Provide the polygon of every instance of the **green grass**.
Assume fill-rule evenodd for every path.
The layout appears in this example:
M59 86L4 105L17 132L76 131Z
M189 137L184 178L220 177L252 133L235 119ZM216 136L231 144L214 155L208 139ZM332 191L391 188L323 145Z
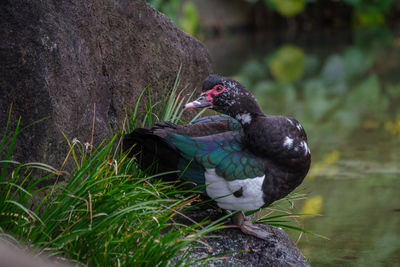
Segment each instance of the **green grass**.
M188 226L172 224L171 219L189 207L195 198L194 192L185 192L191 196L177 199L176 195L182 195L184 190L173 186L152 177L147 177L139 171L132 161L122 155L113 159L115 138L113 140L87 158L68 183L54 187L50 193L46 193L43 200L34 209L31 203L32 197L42 190L34 191L34 184L29 182L27 173L39 166L33 165L28 166L14 162L15 169L24 170L21 175L15 171L11 181L2 181L6 186L6 190L1 190L1 231L30 244L52 256L59 256L90 265L114 265L118 262L124 265L157 266L166 266L184 249L199 241L204 234L220 227L216 224L204 226L204 222ZM56 174L48 170L52 175Z
M178 71L177 76L171 89L170 90L166 89L166 95L159 102L153 103L151 99L151 92L150 87L146 87L139 96L135 106L134 110L128 110L127 123L123 126L127 129L123 129L127 132L131 132L135 127L143 127L151 125L158 121L166 121L178 124L179 123L189 123L200 117L206 110L205 108L195 115L191 120L187 121L182 118L184 110L183 108L185 104L189 103L193 97L195 90L193 90L186 98L183 94L183 91L178 91L181 70L181 66ZM139 107L142 102L144 106L144 111L139 112ZM147 99L145 99L145 93L147 93Z
M322 235L315 233L300 226L302 222L301 217L304 216L320 216L319 214L299 213L294 213L293 211L295 207L295 202L301 200L306 199L306 194L302 193L298 191L294 191L287 196L281 199L276 201L266 208L262 209L259 213L258 218L253 220L257 223L265 223L269 225L278 227L283 228L287 230L293 230L299 233L298 242L303 234L308 234L316 236L321 238L330 239Z
M116 135L108 142L104 142L94 149L76 140L68 141L70 150L65 161L72 160L74 164L74 171L69 175L43 163L20 163L12 160L13 149L20 130L18 121L14 129L10 129L11 108L10 115L0 143L0 154L5 157L0 163L0 238L13 242L20 242L35 249L38 253L91 266L165 266L169 265L184 266L209 259L192 260L188 257L193 248L199 245L206 234L222 227L221 220L215 222L203 221L187 225L176 223L174 218L184 213L190 208L198 204L197 200L198 192L165 182L158 178L163 175L147 176L141 172L134 161L119 151L120 137ZM170 100L166 103L172 112L164 112L163 118L179 120L181 115L180 111L183 101ZM143 121L150 124L157 120L149 95ZM56 183L41 187L42 181L51 182L64 180L67 176L67 182ZM138 121L137 107L131 117L132 122ZM47 174L40 177L34 176L36 169ZM178 78L173 90L177 90Z
M118 135L94 148L75 139L70 142L67 138L70 149L65 161L72 160L75 169L70 175L43 163L20 163L12 160L13 150L20 130L18 121L14 129L10 129L11 107L9 119L0 142L0 154L6 158L0 161L0 237L11 242L18 241L35 249L38 253L91 266L186 266L196 262L205 263L208 259L192 260L189 256L192 249L199 245L206 234L223 227L221 223L227 216L215 222L204 221L186 225L177 223L174 218L185 213L192 207L198 204L197 200L198 192L165 182L160 179L161 174L148 176L141 172L135 162L119 151L120 137ZM125 125L126 131L130 132L135 127L150 125L159 120L171 121L176 123L182 121L182 105L190 100L191 95L185 100L177 90L179 83L179 72L175 83L167 98L163 101L164 105L157 113L155 108L159 103L152 103L149 88L145 89L140 96ZM266 215L258 221L292 229L304 232L308 231L287 223L287 219L297 216L280 210L274 205ZM147 98L143 114L139 112L139 105L146 92ZM35 176L38 170L46 175ZM292 201L286 197L283 201Z

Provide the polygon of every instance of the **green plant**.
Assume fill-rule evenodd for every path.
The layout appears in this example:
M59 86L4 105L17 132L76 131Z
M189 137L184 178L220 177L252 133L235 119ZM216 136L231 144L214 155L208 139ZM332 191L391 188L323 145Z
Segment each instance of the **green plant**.
M1 161L0 220L0 238L15 239L35 248L50 256L71 260L90 265L135 265L146 266L189 265L195 261L188 258L191 250L205 234L221 227L220 221L205 225L206 221L185 225L174 222L174 218L196 204L195 200L198 193L160 180L155 176L148 177L139 170L134 162L125 155L117 152L116 137L94 149L91 153L81 153L88 148L77 141L69 142L71 150L68 154L76 164L76 169L70 176L67 182L40 188L40 182L62 174L55 169L42 163L30 163L24 164L11 160L12 151L19 132L19 121L15 130L10 134L8 123L1 140L1 153L6 152L7 158ZM49 173L40 178L31 176L36 168Z
M178 20L179 8L180 8L181 0L148 0L146 1L159 11L163 13L170 18L173 22L177 24Z
M343 0L354 7L354 23L358 26L373 26L380 25L385 23L385 16L393 5L395 1L393 0L382 0L378 1L362 0Z
M375 26L385 24L386 20L386 16L395 2L394 0L379 0L381 1L373 0L344 0L342 1L352 7L353 11L353 21L355 26L360 26L364 27ZM265 5L279 13L281 15L289 18L297 15L301 13L306 9L306 5L310 3L319 3L324 2L321 0L243 0L250 3L263 2Z
M174 123L189 123L200 117L206 110L205 108L197 114L189 121L184 121L182 117L184 111L183 106L190 102L196 90L194 89L186 98L183 94L183 91L178 91L182 66L178 70L175 80L171 89L165 89L165 97L158 102L152 103L150 87L146 87L139 96L133 111L127 111L127 117L126 132L130 132L137 127L144 127L147 125L151 125L158 121L166 121ZM144 112L139 112L138 110L145 93L147 93L147 99L144 103Z
M299 220L300 217L305 216L320 216L319 214L301 213L294 213L293 211L295 202L301 200L306 199L306 194L302 194L296 191L295 191L287 196L275 202L271 205L260 212L261 217L252 221L259 223L265 223L274 226L297 231L301 234L304 233L316 236L321 238L328 239L328 238L324 236L311 231L304 228L300 226L301 222Z
M189 2L185 2L183 5L182 10L182 16L179 20L179 25L183 31L192 35L196 35L197 29L199 22L199 16L196 8L194 4Z
M304 9L307 1L305 0L264 0L265 3L282 15L286 17L291 17L296 15L302 12Z
M199 15L196 7L193 3L179 0L148 0L146 1L159 11L163 13L168 17L182 30L192 35L196 34L199 22Z

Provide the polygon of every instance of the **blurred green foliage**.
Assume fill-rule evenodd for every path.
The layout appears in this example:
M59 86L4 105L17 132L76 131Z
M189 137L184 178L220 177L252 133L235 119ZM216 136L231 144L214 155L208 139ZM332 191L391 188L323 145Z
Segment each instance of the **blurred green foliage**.
M195 35L197 31L199 21L198 17L198 12L194 4L190 2L185 2L181 0L148 0L146 1L159 11L163 13L167 16L179 27L184 31L190 34Z
M183 31L193 35L196 33L199 21L198 14L197 10L194 4L189 2L185 2L183 5L182 10L182 15L179 20L179 25Z
M370 26L384 24L385 22L385 15L391 8L395 1L393 0L343 0L343 2L347 3L354 6L354 18L356 25L363 26Z
M370 48L374 46L388 45L392 44L394 39L392 33L390 29L384 25L379 25L377 26L361 27L356 29L354 32L354 37L356 45L361 48Z
M387 81L383 82L379 74L374 73L373 69L383 61L375 45L369 46L361 46L353 45L340 52L336 52L329 55L316 55L312 53L307 53L301 48L291 44L286 44L269 53L259 60L250 60L243 65L236 77L248 88L252 90L264 111L273 114L286 114L295 116L303 122L306 128L310 128L311 135L315 129L314 143L326 141L327 135L338 143L358 127L382 125L388 117L390 103L395 97L400 95L397 91L400 85L395 82L391 83ZM328 134L332 129L341 128L337 135Z
M163 13L169 17L176 25L178 21L179 10L181 4L181 0L148 0L146 1L159 11Z
M392 36L386 28L381 26L370 29L356 29L352 44L347 46L346 41L330 46L325 43L299 46L285 44L277 47L266 54L257 54L251 51L250 58L234 76L253 92L265 113L289 115L299 120L306 130L312 155L311 169L301 187L311 194L304 202L298 213L318 213L324 216L301 220L304 227L333 239L329 241L313 238L303 238L297 244L312 266L398 266L400 262L399 246L400 220L398 209L400 146L400 81L398 73L400 66L400 39ZM295 54L303 55L303 74L299 75L298 68L290 67L291 58L295 61ZM285 80L280 77L299 77L296 79ZM298 235L292 235L293 240L299 239ZM271 45L262 45L270 50Z
M264 0L265 3L269 6L277 11L277 12L286 17L291 17L296 15L300 13L304 10L306 2L306 0Z
M304 73L305 57L303 50L295 46L291 45L286 45L278 49L276 54L269 63L269 66L272 74L276 80L284 82L293 82L299 79Z
M353 18L356 26L368 26L381 25L385 23L385 17L387 13L394 4L395 0L340 0L343 2L353 7L354 11ZM269 7L276 11L283 16L288 17L292 17L299 14L305 10L307 3L313 3L322 2L325 0L256 0L244 0L250 3L255 3L261 1L265 3Z
M177 0L147 0L147 2L166 15L179 27L184 31L190 34L194 35L197 33L199 22L199 15L195 5L191 1ZM384 25L386 21L386 16L396 0L340 0L343 2L353 7L353 22L356 27L360 27L369 26L367 27ZM252 4L262 2L267 6L285 17L293 17L303 12L306 8L307 4L323 2L325 0L242 0Z

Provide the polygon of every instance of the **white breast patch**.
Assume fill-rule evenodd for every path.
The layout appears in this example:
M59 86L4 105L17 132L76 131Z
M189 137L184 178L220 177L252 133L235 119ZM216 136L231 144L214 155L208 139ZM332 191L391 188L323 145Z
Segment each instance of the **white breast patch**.
M214 198L220 208L228 210L244 210L242 211L256 210L264 205L262 186L265 176L231 181L228 181L217 175L214 168L206 169L205 175L206 191L209 197ZM242 187L242 196L238 197L234 196L233 193L241 189Z

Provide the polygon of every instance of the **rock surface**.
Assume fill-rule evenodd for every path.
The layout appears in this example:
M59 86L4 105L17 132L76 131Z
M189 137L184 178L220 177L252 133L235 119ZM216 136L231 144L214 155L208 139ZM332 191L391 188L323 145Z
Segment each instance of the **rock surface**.
M228 228L215 231L211 233L213 237L204 240L209 246L199 247L192 252L191 257L198 258L204 258L213 255L219 255L223 254L219 259L209 262L209 266L298 266L305 267L309 266L305 258L295 244L285 232L280 228L263 224L259 226L269 231L270 235L266 240L262 240L253 236L247 235L243 233L238 229L232 228ZM209 217L211 221L217 220L222 215L213 209L206 209L187 216L196 221L200 221L204 218Z
M18 161L41 161L59 168L69 149L62 132L71 141L76 138L83 143L91 142L93 117L95 112L95 122L93 144L97 145L105 138L111 136L122 126L125 116L125 110L134 108L139 95L146 86L150 86L152 97L156 99L165 94L165 89L170 88L182 63L180 88L190 92L195 88L200 89L202 81L211 71L210 59L206 48L197 40L181 31L165 16L154 9L143 0L126 0L116 1L100 0L44 1L11 0L0 2L0 128L5 129L9 109L12 102L12 121L14 126L20 115L23 127L41 119L47 119L24 130L18 140L14 156Z
M39 257L37 252L36 255L29 249L19 244L15 244L15 241L6 242L8 241L0 238L0 267L71 267L74 265L65 263L55 262L40 256Z

